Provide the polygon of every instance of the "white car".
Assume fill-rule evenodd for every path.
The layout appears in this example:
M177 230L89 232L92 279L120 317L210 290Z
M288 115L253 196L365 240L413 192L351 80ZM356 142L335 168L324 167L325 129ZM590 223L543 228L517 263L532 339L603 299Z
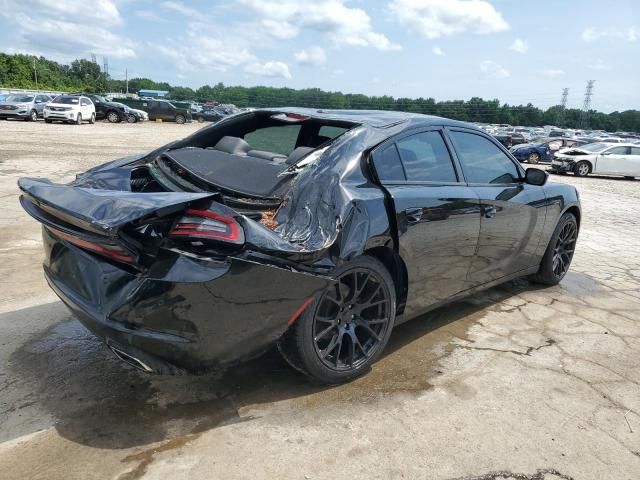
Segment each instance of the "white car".
M627 178L640 177L640 146L632 143L619 144L605 143L593 143L578 147L566 148L556 153L551 165L551 173L561 173L572 172L577 176L585 176L591 173L596 174L623 176Z
M51 123L55 120L71 123L81 124L84 120L92 124L95 123L96 113L94 104L89 98L81 95L63 95L58 96L45 106L43 111L43 115L46 123Z

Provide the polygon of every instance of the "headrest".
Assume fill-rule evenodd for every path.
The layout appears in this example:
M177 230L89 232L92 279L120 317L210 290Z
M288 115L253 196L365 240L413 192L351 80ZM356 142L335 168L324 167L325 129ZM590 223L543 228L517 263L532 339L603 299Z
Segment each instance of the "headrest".
M244 140L238 137L224 136L218 141L214 147L215 150L217 150L232 154L237 154L246 155L251 148L249 144Z
M314 150L314 148L301 146L294 149L288 157L286 161L287 164L292 165L296 164L300 160Z

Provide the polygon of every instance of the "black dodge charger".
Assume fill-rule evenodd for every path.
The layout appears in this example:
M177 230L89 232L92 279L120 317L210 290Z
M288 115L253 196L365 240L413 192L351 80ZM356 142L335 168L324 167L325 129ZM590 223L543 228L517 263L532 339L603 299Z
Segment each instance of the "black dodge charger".
M232 116L149 153L113 161L79 175L66 186L35 178L20 178L22 208L43 225L44 271L49 284L70 310L122 360L151 373L201 372L253 357L276 345L289 364L320 382L345 382L365 372L382 352L394 326L445 303L522 275L552 286L566 275L575 249L581 215L578 194L572 186L548 183L546 173L533 167L525 171L514 157L492 137L468 124L437 117L386 111L346 111L287 108L257 110Z

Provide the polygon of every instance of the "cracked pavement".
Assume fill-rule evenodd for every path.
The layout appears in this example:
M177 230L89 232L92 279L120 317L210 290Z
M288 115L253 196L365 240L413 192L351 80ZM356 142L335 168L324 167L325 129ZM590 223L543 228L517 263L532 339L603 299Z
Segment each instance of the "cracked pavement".
M41 176L67 181L77 172L110 159L155 147L196 130L200 126L163 124L74 126L0 121L0 251L2 255L0 314L0 467L2 479L181 479L216 478L235 479L416 478L482 480L638 479L640 471L640 271L640 182L602 177L552 176L551 180L576 184L583 200L583 221L571 272L559 286L543 289L523 279L508 283L435 311L395 329L385 354L369 374L349 384L335 387L316 387L286 366L274 352L222 374L196 377L148 377L119 362L73 318L46 286L41 273L40 230L18 206L16 180L20 175Z

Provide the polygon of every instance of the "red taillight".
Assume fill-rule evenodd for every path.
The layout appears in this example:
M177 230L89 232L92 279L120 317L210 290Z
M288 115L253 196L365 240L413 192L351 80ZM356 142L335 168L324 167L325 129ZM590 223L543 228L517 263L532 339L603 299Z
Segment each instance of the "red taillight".
M118 245L108 242L92 242L61 231L49 226L44 227L56 236L73 244L79 247L118 261L130 263L135 263L135 258L123 248Z
M244 234L240 226L237 221L230 217L224 216L207 210L187 209L184 216L182 217L170 233L170 237L180 237L221 240L232 243L240 244L244 243Z

